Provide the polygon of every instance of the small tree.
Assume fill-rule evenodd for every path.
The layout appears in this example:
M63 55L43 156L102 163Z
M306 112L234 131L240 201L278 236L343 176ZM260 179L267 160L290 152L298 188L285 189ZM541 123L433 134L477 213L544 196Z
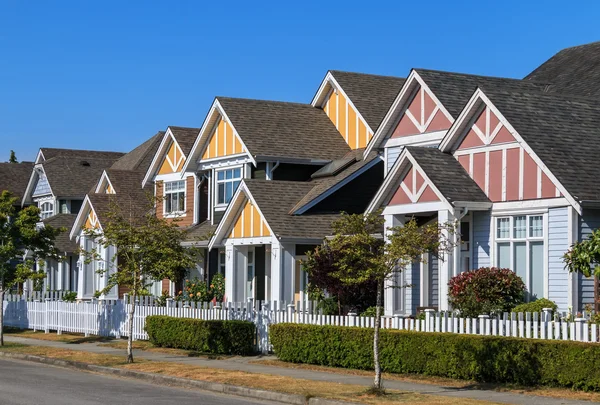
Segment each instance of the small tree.
M384 228L384 220L379 212L365 215L356 214L352 215L345 214L333 224L334 236L323 245L331 258L331 262L326 264L334 267L330 274L345 285L354 285L373 280L377 283L376 304L376 315L373 344L375 378L373 389L378 392L382 390L381 369L379 358L379 337L383 292L387 281L397 280L397 275L416 260L422 260L423 254L432 251L441 251L449 248L447 232L452 232L452 228L445 225L446 233L436 224L421 226L413 219L404 225L387 229L387 244L380 235ZM308 261L307 266L309 272L319 271L314 266L320 264Z
M600 277L600 229L596 229L586 240L575 242L563 257L567 269L570 272L580 273L587 277Z
M105 248L112 246L116 248L117 254L100 273L107 274L107 286L98 294L107 294L116 286L128 287L131 299L129 313L129 327L127 351L127 363L134 361L132 348L135 305L137 297L146 292L155 280L179 280L187 269L196 265L200 249L182 246L186 231L176 225L178 221L159 218L154 215L154 202L141 209L139 203L125 199L117 200L115 195L111 200L101 229L87 229L83 232ZM81 251L86 261L104 260L95 252Z
M12 149L10 152L9 163L18 163L18 161L15 153Z
M59 252L54 246L54 241L57 235L63 230L46 226L38 229L40 211L37 207L31 206L17 212L16 205L19 201L7 191L3 191L0 195L0 346L4 345L3 334L4 319L3 314L3 303L5 292L18 283L22 283L30 279L43 279L46 275L41 271L37 272L33 269L36 261L45 258L59 259ZM24 259L26 252L29 258Z

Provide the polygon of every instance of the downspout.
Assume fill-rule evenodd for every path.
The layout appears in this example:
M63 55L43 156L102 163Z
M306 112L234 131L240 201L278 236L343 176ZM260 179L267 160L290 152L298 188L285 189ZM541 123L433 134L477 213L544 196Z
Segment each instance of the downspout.
M274 166L270 168L268 175L269 173L269 179L267 180L273 180L273 174L276 169L277 169L280 164L280 161L277 161Z

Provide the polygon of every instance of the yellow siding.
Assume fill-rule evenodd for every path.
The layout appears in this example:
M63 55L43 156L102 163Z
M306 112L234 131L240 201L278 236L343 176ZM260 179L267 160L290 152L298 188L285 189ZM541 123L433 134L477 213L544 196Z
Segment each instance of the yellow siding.
M230 235L231 238L248 238L264 236L271 236L265 221L262 218L259 211L248 200L236 219Z
M359 116L359 112L355 110L340 92L331 91L323 105L323 109L332 122L337 128L339 132L352 149L362 148L366 147L372 136L365 123Z
M346 100L342 94L338 94L338 130L343 136L347 143L349 143L347 128L346 115L347 104Z
M109 184L107 184L105 191L106 194L115 194L115 193L111 185Z
M358 133L359 143L358 147L361 148L365 148L367 144L369 139L368 140L367 133L367 129L363 122L359 119L358 128Z
M359 147L357 141L357 117L356 113L352 107L348 104L348 126L347 130L348 138L348 143L351 149L355 149Z
M181 150L176 142L171 142L169 149L163 160L162 164L159 170L159 174L165 174L176 173L180 171L185 163L185 158Z
M219 121L209 138L208 144L201 159L209 159L227 156L246 152L238 136L234 132L232 126L227 122L220 118Z
M86 221L84 225L84 229L97 229L99 226L96 214L93 210L90 210L87 217Z

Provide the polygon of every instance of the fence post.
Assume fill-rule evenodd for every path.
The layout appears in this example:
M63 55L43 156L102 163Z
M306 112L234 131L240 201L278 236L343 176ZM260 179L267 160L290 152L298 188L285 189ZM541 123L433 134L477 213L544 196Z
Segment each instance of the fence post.
M289 318L289 322L294 323L295 323L294 316L295 308L294 304L288 304L287 307Z
M486 330L486 320L490 319L489 318L489 315L483 314L485 315L480 315L478 316L479 320L479 334L482 335L486 335L488 334ZM473 331L473 333L476 333L476 331Z
M542 309L543 313L543 322L551 322L552 320L552 308L544 308Z
M45 329L44 327L45 334L48 334L49 332L49 322L50 312L48 306L49 308L49 302L52 300L49 298L45 298L44 303L45 303L44 307L45 311Z
M348 313L349 325L347 325L352 327L356 326L356 319L357 313L355 312L350 312Z
M435 310L433 309L425 309L425 332L431 332L432 326L432 319L435 313Z
M583 336L583 326L586 321L587 321L586 318L581 317L575 319L575 325L576 329L575 334L575 340L578 341L584 341Z

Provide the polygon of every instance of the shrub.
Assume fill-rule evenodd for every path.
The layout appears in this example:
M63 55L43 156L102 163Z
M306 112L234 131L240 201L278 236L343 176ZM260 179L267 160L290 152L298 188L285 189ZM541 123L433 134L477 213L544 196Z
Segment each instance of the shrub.
M515 313L524 312L541 312L545 308L550 308L554 311L558 310L557 304L550 300L545 298L541 298L531 302L518 305L511 310Z
M225 294L225 279L223 275L217 272L212 278L210 282L209 291L210 291L211 299L215 299L216 302L223 302Z
M407 373L499 383L514 383L524 385L543 385L600 391L600 374L597 369L600 359L600 345L580 342L509 338L495 336L463 335L447 333L428 333L393 330L381 330L381 358L382 371L394 373ZM373 353L372 348L373 330L369 328L288 324L271 325L270 337L276 355L283 361L368 370L373 370Z
M483 314L497 314L505 312L510 312L512 308L522 303L526 289L525 285L522 279L509 269L491 268L486 267L462 273L452 278L449 283L449 301L453 308L459 311L462 316L469 317L476 317Z
M77 297L77 292L75 291L69 291L65 292L62 298L63 301L66 302L72 303L76 301Z
M253 354L255 350L255 326L252 322L244 321L224 321L216 320L208 321L185 318L178 318L166 316L147 316L145 329L149 336L150 342L157 346L197 351L206 353L248 355Z
M195 302L207 302L211 301L213 297L207 285L204 281L200 280L196 277L193 280L186 279L184 288L180 291L176 297L176 301Z
M367 308L365 311L360 314L361 317L375 317L376 315L377 306L374 306ZM380 307L380 314L383 315L384 313L384 308L382 307Z

